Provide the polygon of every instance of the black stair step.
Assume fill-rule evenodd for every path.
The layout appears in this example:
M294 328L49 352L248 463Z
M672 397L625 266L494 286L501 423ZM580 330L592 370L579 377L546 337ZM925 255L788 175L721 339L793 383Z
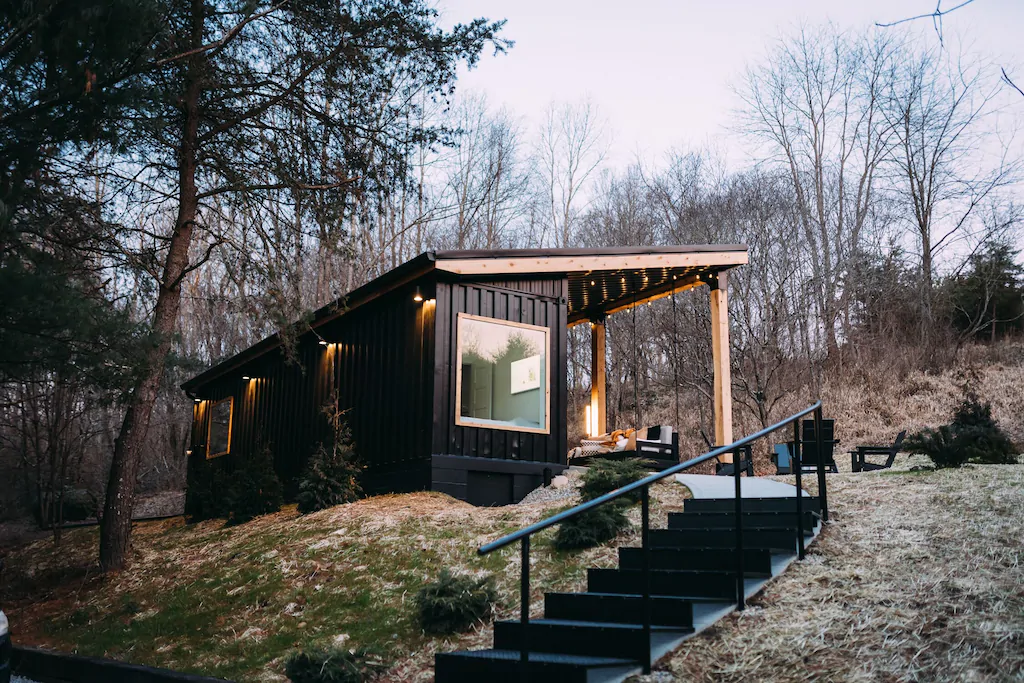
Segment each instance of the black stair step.
M651 547L699 548L735 548L736 542L734 530L720 529L651 529L650 534ZM795 529L757 528L743 528L743 548L774 550L790 552L796 552L796 542Z
M735 529L736 519L734 511L726 512L696 512L688 511L681 513L668 513L668 529L693 529L710 528ZM743 528L767 528L790 529L795 531L797 518L795 512L745 512L741 515ZM812 531L817 523L817 517L811 512L807 511L803 513L804 530Z
M686 548L652 548L650 552L651 569L734 571L736 566L736 552L734 548L703 549L697 550ZM745 548L743 553L744 561L744 574L752 576L771 576L772 566L771 550L762 548ZM644 560L643 548L619 547L619 567L623 569L642 569Z
M795 512L796 502L794 498L743 498L742 506L745 512ZM684 510L688 512L735 512L735 498L729 498L691 498L684 501ZM804 511L820 512L820 500L815 497L803 497L802 506Z
M639 661L623 658L584 656L533 651L528 654L528 680L532 683L590 683L594 681L620 678L639 669ZM435 654L435 683L463 683L467 681L486 681L490 683L521 683L520 651L494 649L487 650L440 653Z
M720 571L674 570L658 570L650 571L650 594L683 597L720 599L731 601L736 599L736 582L734 573ZM643 571L631 569L600 569L590 568L588 572L588 592L635 594L643 594Z
M641 624L644 617L644 607L642 595L591 593L546 593L545 598L545 618L552 619ZM683 598L653 595L651 599L651 615L652 623L658 625L691 628L693 621L693 603Z
M549 619L530 620L529 626L528 647L531 651L589 656L638 659L651 647L664 645L692 631L686 627L652 626L650 643L646 640L642 625L635 624ZM521 623L517 621L499 621L494 624L494 649L516 650L520 648Z

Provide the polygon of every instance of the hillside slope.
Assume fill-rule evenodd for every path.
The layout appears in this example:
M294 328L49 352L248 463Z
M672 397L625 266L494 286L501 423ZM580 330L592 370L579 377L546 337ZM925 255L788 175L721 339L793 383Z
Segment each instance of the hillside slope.
M841 474L828 477L834 517L804 562L794 564L741 614L733 614L708 632L687 642L660 667L658 682L681 681L1019 681L1024 673L1024 466L969 466L962 470Z

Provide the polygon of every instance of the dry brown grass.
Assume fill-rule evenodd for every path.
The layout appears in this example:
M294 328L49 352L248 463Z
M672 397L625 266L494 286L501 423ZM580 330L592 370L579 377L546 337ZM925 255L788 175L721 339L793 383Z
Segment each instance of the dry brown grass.
M743 612L733 615L688 642L659 667L663 681L1024 681L1024 466L972 466L960 471L899 472L831 475L829 480L833 519L805 561L793 565Z
M962 395L960 374L967 368L976 368L980 377L979 394L983 400L991 402L994 417L1015 442L1024 444L1024 345L1007 343L995 347L979 346L966 348L957 366L938 374L915 371L901 378L882 375L851 381L827 380L821 396L828 417L837 419L837 432L843 442L837 451L847 450L860 443L891 443L900 430L918 431L924 427L935 427L949 422L955 405ZM849 468L849 458L842 458L837 455L837 461Z

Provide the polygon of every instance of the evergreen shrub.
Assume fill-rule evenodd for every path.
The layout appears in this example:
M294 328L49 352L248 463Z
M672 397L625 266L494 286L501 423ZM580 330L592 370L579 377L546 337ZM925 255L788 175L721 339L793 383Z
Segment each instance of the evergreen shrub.
M578 550L593 547L610 541L630 525L624 513L629 505L641 501L642 491L637 491L571 518L559 526L553 541L554 547L559 550ZM581 498L584 502L592 500L640 479L648 474L644 468L642 460L633 458L619 461L611 460L597 460L582 477Z
M319 442L298 482L299 492L297 498L299 512L304 514L313 512L356 500L361 496L362 491L358 478L361 471L347 428L343 428L330 449Z
M630 525L624 513L625 505L614 501L575 516L560 524L553 541L554 547L559 550L578 550L594 547L612 540L623 530Z
M203 462L198 465L200 469L194 475L190 476L186 492L185 507L184 511L189 521L193 523L216 518L226 517L228 513L225 497L226 483L226 476L219 467L209 462Z
M963 388L964 397L955 408L952 422L937 429L926 428L908 438L905 448L908 452L924 454L931 459L936 468L959 468L968 462L987 464L1015 464L1017 460L1016 450L1012 442L992 417L990 404L981 400L974 388L977 381L976 373L968 371Z
M338 648L325 648L295 651L285 661L285 673L292 683L362 683L370 680L386 670L387 666L379 655L365 649L345 650Z
M256 448L254 454L246 460L241 462L235 472L230 475L225 497L225 503L228 515L228 524L233 525L245 523L261 515L277 512L283 504L283 492L281 483L274 469L272 449L267 445Z
M493 577L489 576L478 578L462 575L454 575L445 568L440 574L438 580L425 586L417 593L416 603L420 625L425 632L432 635L447 635L467 630L474 625L489 618L497 595Z
M583 501L589 501L643 478L649 473L644 469L642 460L634 458L619 461L613 460L597 460L583 476L580 492ZM642 492L638 490L618 500L636 503L640 501Z

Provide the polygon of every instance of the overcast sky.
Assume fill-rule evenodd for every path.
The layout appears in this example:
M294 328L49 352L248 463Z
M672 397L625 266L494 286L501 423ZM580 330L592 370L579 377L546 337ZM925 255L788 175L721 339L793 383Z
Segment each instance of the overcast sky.
M478 67L460 78L460 90L483 91L494 107L505 105L530 125L537 122L550 101L578 101L587 96L598 105L613 134L608 165L622 167L638 155L656 161L671 147L687 148L710 144L727 153L730 164L746 163L738 136L728 130L737 102L731 88L738 84L747 64L758 61L780 32L802 20L814 24L832 21L843 28L860 28L934 10L934 0L755 0L735 1L635 0L626 3L597 0L437 0L446 21L452 22L480 16L508 19L504 35L517 43L507 55L484 58ZM977 0L945 18L945 32L959 34L1015 72L1020 86L1024 81L1024 0ZM930 20L919 20L920 29L932 30ZM947 8L961 0L943 0Z

